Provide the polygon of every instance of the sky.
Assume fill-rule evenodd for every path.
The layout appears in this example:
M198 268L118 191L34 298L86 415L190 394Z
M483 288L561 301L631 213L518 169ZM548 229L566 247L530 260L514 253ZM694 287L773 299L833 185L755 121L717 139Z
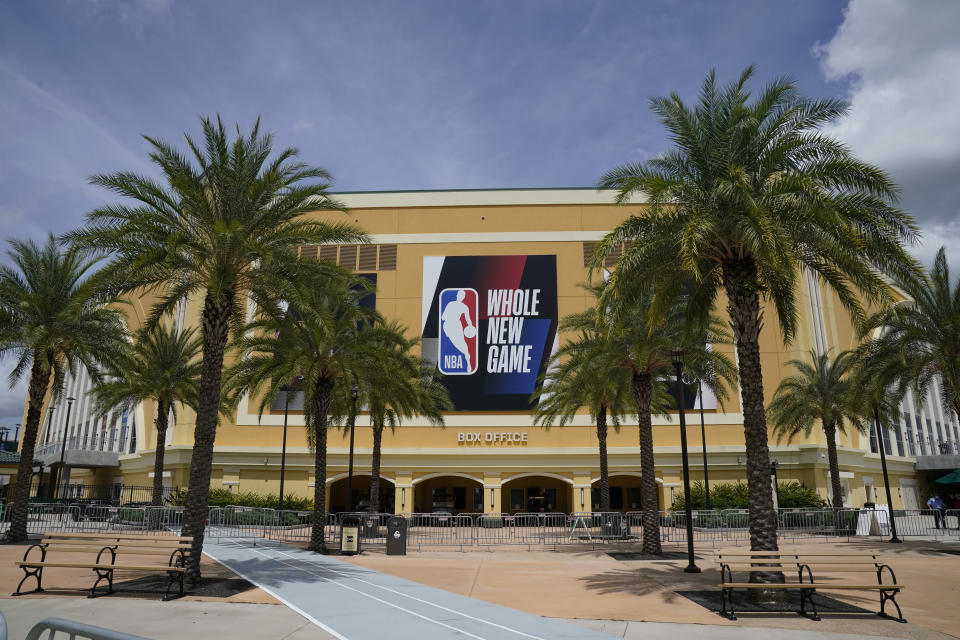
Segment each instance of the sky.
M777 76L791 76L805 95L849 100L850 112L829 130L862 157L889 171L902 189L901 206L913 214L923 230L922 243L911 250L928 265L940 245L946 245L955 271L960 270L960 42L960 1L852 0L623 1L537 0L299 2L131 0L0 1L0 238L39 239L80 226L87 212L114 199L87 181L91 174L124 170L154 175L143 134L182 146L184 132L198 134L200 116L218 114L246 131L259 115L279 147L298 147L303 161L329 169L338 191L593 186L603 172L619 164L647 160L670 146L648 107L649 98L674 92L691 101L710 68L729 81L751 63L757 66L757 86ZM0 379L0 427L21 422L26 382L8 389ZM4 378L12 366L0 361Z

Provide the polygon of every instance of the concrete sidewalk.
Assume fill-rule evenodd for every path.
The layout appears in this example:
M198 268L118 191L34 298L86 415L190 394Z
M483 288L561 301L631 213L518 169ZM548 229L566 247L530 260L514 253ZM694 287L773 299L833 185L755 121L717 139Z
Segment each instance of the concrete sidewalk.
M46 617L58 617L112 629L157 640L217 639L244 640L332 640L336 637L324 631L297 613L282 605L191 601L179 600L167 602L114 598L56 597L52 598L21 598L0 600L0 609L7 621L10 640L22 640L33 625Z
M206 544L204 553L267 592L337 638L345 640L423 640L464 640L610 640L614 637L585 627L549 619L445 591L286 545L254 546L247 544Z

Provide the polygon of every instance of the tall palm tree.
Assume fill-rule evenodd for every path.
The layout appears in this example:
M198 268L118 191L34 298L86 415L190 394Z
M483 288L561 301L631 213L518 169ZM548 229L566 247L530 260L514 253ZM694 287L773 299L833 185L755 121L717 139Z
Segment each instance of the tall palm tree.
M867 366L875 377L898 381L897 395L901 397L908 388L912 388L919 403L923 403L935 378L939 376L942 381L942 393L945 404L951 406L960 420L960 281L952 283L944 247L940 248L928 277L901 278L897 283L909 299L872 315L866 325L866 331L875 331L876 337L864 344Z
M831 478L831 503L835 509L843 508L843 494L840 480L836 439L837 432L846 433L846 426L848 422L863 434L867 431L869 422L869 407L865 408L857 391L856 378L858 362L856 352L842 351L833 359L829 353L819 353L811 349L808 361L792 360L786 362L797 372L781 381L767 409L767 413L779 438L787 437L788 441L802 432L808 438L818 421L826 437Z
M598 186L617 190L616 202L625 203L635 194L645 194L648 204L642 215L632 215L599 243L593 265L600 266L605 257L625 246L612 277L615 286L634 281L656 281L658 285L651 311L656 316L689 287L689 316L707 314L724 292L738 359L746 449L751 549L777 550L777 521L773 506L759 341L763 320L762 301L772 301L784 342L789 343L798 329L797 278L802 267L810 270L832 289L856 322L865 319L861 301L881 305L891 302L891 291L882 274L903 277L918 269L902 245L914 242L918 230L911 217L893 206L898 190L885 172L854 157L846 146L820 132L820 128L845 114L846 104L835 99L807 99L798 94L794 81L776 78L752 98L747 85L754 72L750 66L731 85L721 87L712 71L704 81L696 106L689 107L677 94L651 99L651 106L670 135L674 148L647 162L620 166L603 175Z
M444 426L443 411L451 410L453 406L447 391L437 376L436 366L410 352L418 340L406 338L406 328L396 323L391 322L382 326L377 340L378 344L367 346L372 348L369 352L380 362L357 368L357 382L361 398L369 413L373 435L370 490L370 511L376 513L380 508L379 491L383 432L387 426L392 432L401 426L403 420L417 415L436 425Z
M595 423L599 450L600 484L600 512L610 512L609 472L607 444L608 420L618 432L623 418L630 410L630 381L625 372L609 369L607 356L609 346L603 339L603 326L582 326L578 336L560 348L553 356L546 372L532 397L536 403L533 410L533 423L549 428L556 422L562 427L570 423L581 410L587 409ZM565 318L560 328L568 329L567 323L569 319Z
M239 360L225 373L225 387L234 406L244 394L260 398L260 414L292 380L298 380L304 395L304 414L309 444L313 448L315 465L314 512L310 549L319 552L324 551L324 533L326 521L327 433L336 386L347 390L370 373L364 369L384 366L381 357L391 336L382 329L382 322L377 311L360 305L360 300L369 290L365 280L345 274L326 274L317 262L315 267L305 268L298 280L276 283L277 295L290 306L267 302L261 306L245 337L236 342Z
M62 248L51 235L42 246L30 241L11 240L7 254L11 264L0 265L0 357L11 356L16 362L9 379L11 387L29 372L27 416L22 435L20 457L10 529L4 538L5 543L25 540L34 455L44 397L50 392L51 405L61 389L66 371L75 372L80 365L86 367L94 380L98 379L99 362L117 357L124 347L126 334L122 316L118 310L106 305L114 301L91 285L91 271L98 260L86 258L74 247Z
M178 330L174 326L161 323L151 328L144 328L138 331L134 343L124 357L106 365L104 380L94 388L97 408L103 412L117 406L132 406L147 400L153 400L155 405L156 439L152 505L161 507L163 499L163 476L166 435L171 412L175 420L178 403L196 409L199 389L201 344L194 329Z
M327 194L330 176L325 170L297 162L295 148L273 153L273 135L260 133L259 119L247 136L238 131L232 141L219 117L202 119L203 140L199 142L185 135L190 155L185 155L167 143L146 137L153 149L149 157L162 172L163 182L129 172L93 176L92 182L134 202L109 206L90 212L86 227L66 236L84 247L112 254L105 280L116 292L149 292L159 297L150 319L150 325L190 296L203 296L201 327L203 353L199 395L183 533L194 538L187 562L187 577L192 584L199 580L215 436L220 405L223 359L231 327L237 336L245 323L244 310L249 297L256 303L271 295L265 281L295 279L298 270L297 245L316 243L361 242L366 238L347 224L328 224L307 218L304 214L315 210L343 208Z
M726 333L714 318L707 316L706 325L697 330L686 321L680 299L661 316L652 316L653 291L641 281L616 290L609 284L594 289L599 303L580 318L572 318L571 327L578 322L594 322L593 317L603 316L608 328L609 355L606 367L628 371L638 420L639 443L641 454L641 489L644 553L661 554L652 423L652 414L664 415L675 403L669 392L673 385L670 380L675 374L673 360L676 349L681 348L687 372L700 379L722 400L727 397L725 384L732 384L736 374L735 366L725 355L712 349L705 336L712 333L713 343L725 342Z

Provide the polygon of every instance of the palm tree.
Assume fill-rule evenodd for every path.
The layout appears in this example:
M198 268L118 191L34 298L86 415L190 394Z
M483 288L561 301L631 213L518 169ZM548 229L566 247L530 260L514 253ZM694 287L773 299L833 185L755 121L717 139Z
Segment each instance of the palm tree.
M777 521L773 506L759 341L763 320L761 301L772 301L784 343L791 342L797 330L797 277L801 268L809 269L831 288L856 322L864 320L863 302L881 305L891 302L891 291L882 274L903 277L918 269L902 245L914 242L918 230L910 216L893 207L898 190L885 172L854 157L844 145L818 131L846 113L846 104L834 99L807 99L798 94L794 81L774 79L752 100L747 84L754 72L750 66L731 85L720 87L713 72L704 80L697 105L689 108L678 95L651 99L651 105L674 142L674 148L647 162L620 166L603 175L598 186L617 190L616 202L626 203L633 194L645 194L648 204L642 215L631 215L596 247L594 266L601 266L605 257L625 246L612 277L615 288L635 281L658 283L650 313L658 315L689 287L688 316L707 315L723 292L735 340L741 386L750 506L750 535L752 550L777 550Z
M309 219L303 214L320 209L342 209L327 193L330 177L326 171L296 161L296 149L285 149L272 157L273 136L260 133L259 119L246 137L239 130L232 141L219 117L214 121L202 119L203 140L199 143L187 134L188 157L167 143L146 137L153 149L150 157L163 174L163 183L129 172L93 176L92 182L135 202L131 205L121 204L104 207L89 214L87 226L66 236L84 247L113 254L104 279L116 292L154 293L159 299L147 324L152 324L190 296L203 295L201 322L203 352L199 396L183 532L194 538L187 562L187 577L192 584L199 580L215 436L220 405L223 358L231 328L236 336L243 329L245 304L249 298L258 303L272 294L266 281L295 279L298 270L297 245L316 243L361 242L366 238L350 225L325 223Z
M97 407L102 413L116 406L132 406L147 400L153 400L155 404L156 439L152 505L161 507L163 499L163 476L166 435L171 411L175 421L177 404L197 408L200 371L200 341L193 328L182 331L162 323L150 328L144 328L137 333L135 342L121 360L109 363L105 370L105 379L93 389Z
M379 496L382 438L386 426L393 432L401 425L403 420L415 416L423 417L433 424L444 426L443 411L451 410L453 406L447 391L438 378L435 365L409 352L417 343L417 339L407 339L405 327L392 322L385 325L378 331L380 344L368 345L370 352L379 363L358 368L357 382L361 397L369 413L373 435L370 490L370 511L376 513L380 510Z
M107 306L112 300L91 286L91 271L97 260L86 258L74 247L62 248L51 235L43 245L28 241L11 240L7 254L11 264L0 266L0 311L3 328L0 332L0 357L11 356L16 361L10 379L11 387L29 371L28 402L27 415L22 435L20 457L10 528L3 542L18 542L27 539L27 517L35 448L44 398L50 391L52 404L62 387L66 371L75 372L80 365L86 367L94 380L98 379L99 362L117 357L124 346L126 334L122 316L116 309Z
M931 384L938 375L942 381L942 393L945 404L951 406L960 420L960 281L952 284L944 247L940 248L928 277L902 278L897 283L908 299L890 308L884 309L871 316L866 325L866 331L875 331L878 335L864 345L867 367L875 378L899 381L896 395L900 397L911 387L919 403L925 402Z
M608 345L603 338L603 325L585 323L578 336L559 349L553 357L532 398L536 403L533 410L533 423L549 428L556 422L562 427L571 422L579 411L586 408L595 422L599 447L600 485L600 512L610 512L609 474L607 446L608 416L615 430L619 432L622 417L630 411L630 378L623 371L611 370L608 366ZM569 318L565 318L560 328L568 329Z
M787 437L788 441L801 433L808 437L819 421L826 437L831 478L831 503L835 509L843 508L843 494L840 480L836 440L836 432L845 433L847 421L863 434L868 430L869 417L857 392L856 377L858 362L856 352L842 351L833 359L829 353L819 353L812 349L809 354L809 361L791 360L786 363L796 369L796 373L781 381L767 409L767 413L779 438Z
M327 431L336 387L347 390L360 380L370 376L368 368L383 367L381 356L391 337L384 329L378 313L359 304L361 298L369 292L366 280L342 273L330 275L316 262L314 267L305 269L297 280L276 283L278 296L290 306L267 302L261 306L245 337L237 341L236 348L240 354L238 361L225 373L225 387L234 406L244 394L261 398L259 408L260 414L292 380L298 380L304 395L304 415L309 443L315 454L314 516L309 550L323 552L326 520Z
M726 341L726 333L715 319L708 317L706 326L696 330L686 322L680 300L667 310L665 316L655 317L650 314L654 293L642 281L617 290L608 284L594 290L599 302L595 309L588 310L582 320L574 318L572 326L601 312L606 315L610 356L606 366L629 372L637 418L641 456L641 494L644 542L644 553L661 554L658 505L652 425L652 414L664 415L675 402L668 391L673 386L669 380L675 373L673 359L676 349L681 348L687 371L703 381L721 401L728 395L724 383L732 384L736 374L735 366L724 354L713 350L706 337L710 333L714 343Z

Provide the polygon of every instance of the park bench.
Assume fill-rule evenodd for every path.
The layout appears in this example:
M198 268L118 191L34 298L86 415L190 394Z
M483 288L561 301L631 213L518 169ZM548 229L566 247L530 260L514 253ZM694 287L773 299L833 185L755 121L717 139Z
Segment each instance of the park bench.
M875 591L880 594L880 610L877 614L902 622L906 622L895 596L905 587L898 583L891 567L885 564L878 553L834 551L792 553L787 551L757 552L736 550L715 551L715 563L720 567L722 599L720 614L730 619L736 619L733 609L732 594L735 589L798 590L801 597L799 614L814 620L821 620L812 597L818 590ZM796 572L797 582L780 583L734 582L732 572L782 572L786 575ZM850 581L837 581L839 577L833 574L848 574L852 573L871 573L876 575L877 582L868 584ZM885 606L889 600L896 608L898 616L894 618L885 612ZM884 570L889 573L890 583L883 584Z
M165 572L168 577L164 600L169 600L171 588L175 582L179 587L179 597L184 595L184 558L190 554L191 537L177 536L116 533L57 533L46 533L41 542L30 546L24 554L23 560L14 563L25 572L13 596L43 591L42 582L44 568L90 568L96 573L96 579L90 591L89 597L98 597L97 589L101 582L106 581L108 586L106 594L113 593L114 571ZM30 576L36 580L36 589L28 592L20 591ZM140 556L162 556L167 558L167 564L146 561ZM33 549L40 549L40 559L28 559ZM48 561L47 556L52 552L58 556L57 561ZM74 558L82 553L86 557L81 562ZM127 561L128 555L139 559ZM61 560L60 555L70 556ZM119 553L121 562L116 561Z

